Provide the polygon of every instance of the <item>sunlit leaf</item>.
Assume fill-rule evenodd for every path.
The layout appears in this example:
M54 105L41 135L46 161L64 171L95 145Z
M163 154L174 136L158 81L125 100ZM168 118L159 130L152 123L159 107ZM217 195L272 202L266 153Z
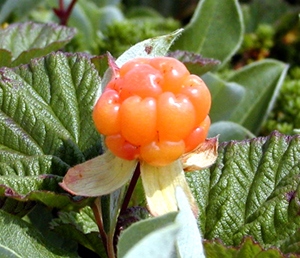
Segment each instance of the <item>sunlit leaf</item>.
M2 51L5 50L11 53L12 56L10 62L9 62L7 57L3 59L0 59L0 67L5 66L15 66L28 63L31 59L49 54L50 52L59 50L67 43L70 41L75 34L75 29L66 27L53 24L40 24L29 22L23 23L15 23L0 31L0 44Z
M300 136L285 136L275 132L268 137L255 138L250 140L227 142L219 145L219 155L215 164L209 169L187 174L191 186L199 207L199 223L205 239L221 239L225 245L239 246L244 236L252 236L254 240L259 242L263 248L283 245L287 248L300 241L298 232L300 225L299 209L300 185L299 175L300 171ZM293 251L300 252L299 245L294 245Z

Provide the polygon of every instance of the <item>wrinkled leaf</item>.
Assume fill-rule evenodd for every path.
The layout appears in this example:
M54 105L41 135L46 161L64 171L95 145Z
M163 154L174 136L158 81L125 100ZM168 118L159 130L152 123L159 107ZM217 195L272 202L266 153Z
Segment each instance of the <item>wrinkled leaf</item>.
M229 60L232 55L238 50L243 37L243 30L242 13L239 4L237 0L228 0L224 1L214 0L204 0L199 1L198 5L190 22L186 27L181 37L175 43L172 49L177 50L177 49L184 50L200 54L207 58L213 58L222 62L222 64Z
M219 238L227 245L239 246L244 236L250 235L265 248L284 245L288 246L293 243L299 242L299 234L296 234L300 226L299 206L300 188L300 180L299 176L300 168L300 136L285 136L275 132L269 136L241 141L226 142L219 146L219 155L217 161L211 168L196 172L186 174L199 206L199 223L205 239L212 239ZM297 252L300 250L298 245Z
M207 258L215 258L219 257L228 258L234 258L238 257L245 258L271 258L269 257L276 258L282 258L286 257L292 258L297 256L291 255L283 255L277 248L264 249L256 242L254 242L252 238L246 237L241 245L237 247L229 247L224 245L218 241L205 241L204 243L206 255Z
M8 214L3 211L0 211L0 257L28 257L45 258L43 257L51 258L57 257L61 258L64 257L68 258L73 257L79 257L76 253L76 249L72 252L61 249L56 247L50 243L32 226L28 223L20 219L15 217ZM16 242L21 243L23 244L16 244Z
M23 23L15 23L0 31L0 43L1 49L11 52L12 56L11 62L10 66L17 66L17 65L29 63L30 60L34 58L43 56L53 51L59 50L61 48L72 39L75 34L75 29L66 27L53 24L40 24L29 22ZM7 60L0 61L0 66L8 66Z
M92 66L88 58L79 54L72 54L54 53L45 57L32 60L29 65L24 65L13 69L5 68L0 69L0 143L1 147L0 156L0 172L3 185L1 195L26 200L40 200L51 206L55 204L60 206L60 200L64 205L72 199L66 196L59 197L51 191L59 191L58 182L70 166L82 162L86 159L98 155L100 138L94 127L91 114L95 99L95 93L100 85L100 79L97 72ZM52 176L41 176L46 174L52 174Z

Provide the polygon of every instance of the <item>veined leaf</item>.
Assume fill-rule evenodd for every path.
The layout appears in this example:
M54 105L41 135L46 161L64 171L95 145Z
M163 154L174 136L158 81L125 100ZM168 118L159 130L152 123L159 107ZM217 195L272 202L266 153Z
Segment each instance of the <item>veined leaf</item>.
M263 137L239 142L235 141L224 143L219 146L219 155L217 161L210 169L187 174L191 186L199 206L200 213L199 222L205 239L212 239L219 238L227 245L239 246L244 236L251 236L265 248L285 246L284 250L288 250L295 243L300 241L298 232L300 225L299 206L300 188L300 139L299 135L291 137L275 132L268 137ZM292 250L299 252L299 247L294 246Z
M246 237L241 245L237 247L227 247L219 241L205 241L204 244L207 258L216 258L220 257L225 258L234 258L238 257L245 258L265 258L269 257L276 258L295 258L298 256L290 255L283 255L280 250L276 248L264 249L256 242L250 237Z
M1 68L0 73L0 165L1 196L7 196L21 200L39 200L50 206L65 205L71 200L66 196L59 197L54 192L59 192L58 182L70 166L80 163L89 158L98 155L100 144L100 137L95 128L91 116L92 110L97 92L100 85L100 79L97 72L93 67L89 59L83 55L75 54L53 53L45 57L32 60L29 64L14 68Z
M45 258L43 257L52 258L63 258L80 257L76 254L76 250L72 252L57 248L48 241L32 226L28 223L18 218L4 212L5 211L0 211L0 256L5 258L12 257L28 257ZM23 244L15 244L17 242Z
M3 53L4 50L10 52L12 56L10 62L9 62L7 57L4 59L1 58L0 67L5 66L15 66L28 63L31 59L49 54L50 52L58 50L71 40L75 33L75 29L66 27L53 24L40 24L29 22L23 23L15 23L0 31L0 46Z

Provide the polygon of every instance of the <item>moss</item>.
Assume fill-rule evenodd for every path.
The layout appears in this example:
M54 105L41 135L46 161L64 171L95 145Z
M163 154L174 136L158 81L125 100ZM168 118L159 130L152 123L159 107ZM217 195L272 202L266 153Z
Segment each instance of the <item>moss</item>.
M294 129L300 128L300 67L295 67L290 71L283 84L279 95L274 108L263 127L262 132L265 135L269 133L274 130L277 130L283 133L288 134L293 134L295 133Z

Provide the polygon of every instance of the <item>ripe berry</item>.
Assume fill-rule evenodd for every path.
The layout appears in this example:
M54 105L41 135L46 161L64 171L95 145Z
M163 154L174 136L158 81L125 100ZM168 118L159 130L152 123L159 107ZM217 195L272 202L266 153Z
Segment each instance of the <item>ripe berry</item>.
M208 113L211 105L211 95L206 85L198 76L191 74L181 62L173 58L165 57L156 57L154 58L136 58L124 64L117 72L116 77L111 80L95 105L93 112L93 117L97 130L106 136L105 141L108 148L117 156L128 160L139 159L155 166L164 166L178 159L183 153L191 151L204 141L207 135L210 124Z

